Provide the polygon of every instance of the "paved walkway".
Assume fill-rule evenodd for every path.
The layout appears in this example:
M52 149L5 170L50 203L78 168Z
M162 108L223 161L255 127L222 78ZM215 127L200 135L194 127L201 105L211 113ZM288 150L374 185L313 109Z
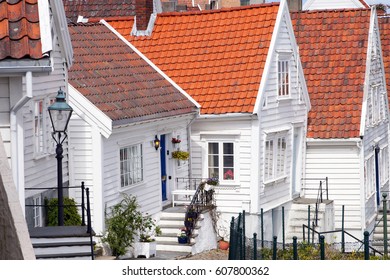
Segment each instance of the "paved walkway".
M183 257L188 255L188 253L175 252L165 251L157 251L155 257L152 257L148 259L144 258L130 258L126 260L174 260L178 258ZM115 257L111 256L100 256L96 257L96 260L115 260Z

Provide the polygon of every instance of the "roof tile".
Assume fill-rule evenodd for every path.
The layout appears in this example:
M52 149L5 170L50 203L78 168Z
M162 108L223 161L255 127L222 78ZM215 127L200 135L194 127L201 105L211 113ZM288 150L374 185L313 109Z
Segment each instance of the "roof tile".
M161 69L165 72L196 100L202 105L201 114L252 113L254 108L259 86L279 7L278 3L271 4L254 5L237 8L231 8L208 11L179 13L175 12L159 14L156 20L154 29L150 37L129 37L130 41L146 55ZM253 86L249 86L242 81L248 78L252 79ZM241 93L245 90L244 101L240 99ZM262 42L261 49L257 42ZM185 81L180 77L188 77Z
M367 42L370 19L370 9L352 9L350 10L327 10L298 12L292 13L292 17L295 33L300 50L300 55L312 106L309 116L307 137L312 138L350 138L359 137L360 129L361 108L363 101L363 89L367 48Z
M74 52L74 63L69 72L69 82L88 99L114 121L114 125L144 120L151 120L156 118L167 117L190 113L196 110L195 105L191 102L148 64L103 24L96 23L94 24L69 26Z
M22 58L26 58L39 59L43 57L40 37L39 18L37 0L16 0L12 1L0 0L0 59L11 58L19 59Z

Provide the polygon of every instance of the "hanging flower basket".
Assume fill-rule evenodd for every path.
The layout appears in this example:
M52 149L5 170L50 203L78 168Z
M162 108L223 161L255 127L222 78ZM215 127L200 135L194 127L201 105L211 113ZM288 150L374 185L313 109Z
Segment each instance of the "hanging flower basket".
M177 138L172 138L171 142L174 144L176 144L181 143L181 139Z
M189 152L183 151L177 150L179 151L176 151L172 152L172 158L180 160L188 160L189 158L189 154L190 156Z

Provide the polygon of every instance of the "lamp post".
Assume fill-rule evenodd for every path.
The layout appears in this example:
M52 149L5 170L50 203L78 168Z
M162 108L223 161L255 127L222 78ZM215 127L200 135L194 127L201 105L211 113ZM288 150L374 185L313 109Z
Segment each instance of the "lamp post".
M55 102L50 106L48 108L49 114L53 129L52 136L56 143L57 174L58 190L58 225L63 227L64 223L63 200L63 187L62 168L63 150L62 145L67 136L66 132L69 121L73 110L66 102L65 93L60 89L57 94Z

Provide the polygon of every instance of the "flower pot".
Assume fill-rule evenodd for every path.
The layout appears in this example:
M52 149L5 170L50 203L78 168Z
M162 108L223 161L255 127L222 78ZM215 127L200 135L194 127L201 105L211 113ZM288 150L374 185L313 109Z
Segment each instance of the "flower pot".
M134 256L137 258L148 258L156 256L156 243L155 241L153 242L136 242L134 245Z
M179 236L178 239L178 243L180 244L184 244L188 243L188 237L186 236Z
M220 240L219 243L219 249L223 250L227 250L229 247L229 242L222 240Z

